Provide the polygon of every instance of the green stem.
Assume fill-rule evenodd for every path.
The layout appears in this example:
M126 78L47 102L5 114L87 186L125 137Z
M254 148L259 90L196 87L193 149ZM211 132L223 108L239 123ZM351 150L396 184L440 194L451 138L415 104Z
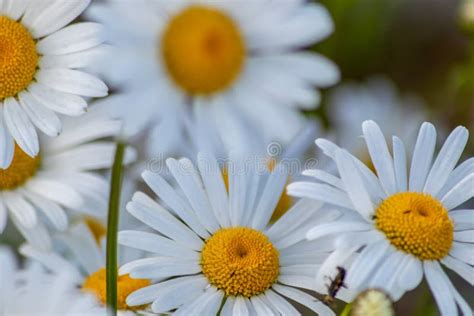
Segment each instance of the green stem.
M349 304L346 304L343 310L340 315L343 316L349 316L352 308L352 304L351 303L347 303Z
M117 255L117 235L119 219L120 201L122 181L123 165L123 161L126 144L119 142L117 144L112 172L110 191L108 215L107 235L106 258L106 296L108 309L108 315L115 316L117 315L117 274L118 270Z

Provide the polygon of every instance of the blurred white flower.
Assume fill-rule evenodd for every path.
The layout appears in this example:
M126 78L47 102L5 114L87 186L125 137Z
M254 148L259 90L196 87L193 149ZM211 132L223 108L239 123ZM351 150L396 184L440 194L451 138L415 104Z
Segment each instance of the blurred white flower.
M347 83L336 88L331 94L329 100L329 119L334 133L333 137L339 145L352 153L366 164L371 165L368 152L362 137L356 138L356 136L361 135L360 126L366 120L374 120L380 125L384 133L388 138L395 134L404 141L409 148L413 148L419 126L429 118L422 100L414 95L406 94L400 94L396 87L389 79L382 77L374 77L363 83Z
M23 270L18 269L11 253L8 249L0 247L0 295L0 314L3 316L28 316L32 315L45 316L57 315L72 316L80 316L84 315L97 316L106 316L105 309L101 307L92 295L86 294L78 290L70 280L70 276L67 271L55 271L59 274L47 274L42 270L34 267Z
M289 194L339 206L351 211L336 222L316 226L307 232L307 239L332 238L339 247L330 256L319 271L316 284L321 284L336 266L344 266L347 271L346 285L353 292L369 288L380 288L387 292L396 301L406 292L416 288L422 280L424 274L442 315L457 315L458 306L464 315L472 315L471 308L449 280L440 263L458 274L472 285L474 280L474 238L474 210L456 210L455 208L474 196L474 157L456 166L468 139L468 130L463 127L456 128L449 136L435 159L436 131L433 125L424 122L419 132L409 170L404 143L397 136L393 137L392 157L382 132L375 122L367 121L362 124L363 133L377 176L359 160L345 150L324 139L319 139L315 142L337 165L339 178L320 171L311 173L322 183L302 182L291 183L288 187Z
M53 273L58 273L61 271L68 271L69 281L73 286L81 288L82 292L93 294L103 307L106 301L106 232L105 228L101 228L99 223L81 221L71 226L68 231L55 236L56 243L54 250L46 251L39 250L29 244L25 244L20 247L20 253L27 257L34 263L40 263L49 271ZM151 281L145 280L138 280L132 279L128 276L119 276L117 283L117 288L119 315L133 315L141 308L134 308L133 310L126 305L125 300L129 294L136 290L149 285ZM143 252L132 249L125 249L119 248L119 264L123 264L142 257Z
M215 315L226 298L221 315L260 314L297 315L297 311L286 298L296 301L321 315L333 315L332 311L314 297L297 288L313 289L313 274L331 249L331 245L319 241L313 242L304 240L306 230L317 223L333 220L339 216L338 212L325 209L320 203L302 199L272 226L268 224L287 181L288 172L283 164L276 165L271 173L267 168L257 170L256 165L237 156L232 156L228 168L228 190L217 161L210 153L200 153L197 159L197 169L189 159L168 159L167 164L178 186L173 186L159 175L148 172L143 172L143 178L161 200L160 204L141 192L137 192L127 208L131 214L156 231L156 234L133 230L119 232L119 241L122 245L150 252L154 256L125 264L120 270L120 274L129 274L133 278L145 278L155 280L155 284L136 291L127 298L127 304L134 306L152 303L151 308L154 313L165 313L176 309L175 315Z
M106 179L96 171L108 168L112 165L115 149L114 141L102 141L104 137L116 136L119 132L122 125L119 121L100 115L93 110L79 118L65 120L64 132L58 138L47 138L41 139L41 150L37 157L31 158L17 146L14 159L9 168L0 171L0 234L4 229L7 223L8 213L12 222L29 242L42 249L47 249L51 246L47 226L51 226L58 230L65 230L68 226L68 217L65 210L71 211L71 214L86 214L96 217L105 216L107 208L108 186ZM128 149L126 156L126 162L133 160L135 155L135 151Z
M84 22L66 26L84 11L91 0L57 1L51 0L39 1L5 0L0 2L0 166L0 170L9 167L15 153L15 142L29 157L35 157L40 149L36 127L46 135L54 137L60 134L62 125L57 113L72 116L82 115L88 105L82 97L101 97L107 95L108 89L101 80L79 69L89 66L94 58L102 52L103 34L101 24Z
M119 93L100 103L125 118L130 133L136 132L152 119L159 119L170 127L162 137L176 139L182 130L184 122L198 116L204 116L216 122L224 134L231 120L246 120L257 127L261 133L277 141L288 142L300 129L304 119L298 110L315 108L319 102L320 96L316 87L326 87L339 81L338 68L330 61L318 54L299 50L322 40L333 31L332 20L325 8L318 4L301 1L212 1L189 0L179 1L156 0L126 1L109 0L92 6L88 12L89 16L105 25L107 32L107 39L114 47L101 63L109 80L119 88Z

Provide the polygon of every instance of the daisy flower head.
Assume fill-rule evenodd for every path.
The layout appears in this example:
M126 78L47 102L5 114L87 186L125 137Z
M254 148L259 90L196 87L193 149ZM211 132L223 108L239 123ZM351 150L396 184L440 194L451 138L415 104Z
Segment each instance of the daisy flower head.
M317 279L321 281L337 265L345 266L347 273L346 284L353 292L368 288L381 288L396 301L407 291L416 288L424 276L435 298L442 315L457 315L457 307L466 315L472 315L472 310L452 284L443 270L441 264L454 271L472 285L474 279L473 256L474 210L456 208L474 196L474 161L472 157L457 166L468 139L468 130L459 126L450 134L435 158L434 154L436 145L436 129L431 123L423 123L420 129L409 168L404 144L397 136L393 136L393 145L391 154L381 130L375 122L367 121L362 124L363 134L376 171L376 175L359 160L346 151L323 139L319 139L315 142L337 165L339 177L314 171L308 172L318 179L320 183L304 182L293 183L287 188L290 195L310 198L346 208L348 214L335 222L316 226L307 232L307 238L314 240L331 237L340 246L328 259L319 271Z
M419 127L428 118L423 101L414 95L400 93L394 83L385 77L372 77L366 83L346 83L334 89L329 98L329 119L334 129L335 139L340 146L350 152L373 169L369 154L362 138L355 139L353 135L360 135L360 125L367 120L377 121L386 135L396 135L403 140L408 147L413 148Z
M57 114L76 116L83 114L88 104L82 97L101 97L107 95L108 89L101 80L79 69L87 67L100 51L103 40L102 28L99 24L85 22L66 26L83 12L91 0L73 0L69 1L53 0L34 1L14 0L5 0L0 2L0 169L8 168L19 148L29 157L37 157L40 147L36 128L52 138L60 134L62 127L61 120Z
M104 73L113 84L122 88L122 94L104 101L119 111L128 122L127 127L141 126L150 118L157 115L167 120L176 122L174 129L183 125L183 118L197 115L201 112L221 123L220 127L225 131L226 127L220 120L224 117L238 119L245 118L259 126L264 133L273 135L277 140L288 141L299 129L303 119L298 110L317 107L320 96L316 87L326 87L339 81L339 72L334 64L322 56L301 50L327 37L333 31L333 23L326 9L318 4L301 1L219 1L197 0L170 1L162 0L127 1L110 0L92 6L88 13L91 18L99 21L105 25L108 39L117 49L106 56ZM137 115L136 107L130 106L131 101L135 104L144 105L140 110L148 115Z
M294 300L323 315L332 315L331 310L315 298L299 289L312 289L316 268L327 255L330 247L325 242L305 240L305 231L317 222L333 220L340 213L324 210L320 203L304 199L299 201L274 224L268 225L288 178L286 167L279 163L271 172L266 168L259 171L254 164L236 154L231 156L228 166L228 191L225 184L219 164L212 154L201 152L197 159L197 167L188 159L168 159L167 164L176 182L175 187L159 175L145 171L142 177L160 199L160 203L138 191L127 206L127 210L138 219L153 229L154 233L132 230L119 232L119 244L153 253L149 258L133 261L121 267L119 274L128 274L133 278L144 278L154 280L154 284L132 293L127 299L127 304L133 306L151 303L151 310L156 313L173 312L177 315L201 314L206 315L216 315L223 304L220 315L247 314L268 315L272 314L295 315L300 314L286 299Z
M20 247L20 253L27 257L32 263L40 263L49 272L57 274L61 271L67 271L69 276L69 282L73 287L80 288L82 293L91 294L97 301L98 305L104 307L106 303L106 242L105 229L101 230L97 230L97 222L83 221L79 221L73 225L65 232L54 235L55 248L48 251L43 251L36 248L30 244L25 244ZM150 285L150 281L145 279L133 279L126 275L121 275L117 281L117 288L119 315L122 316L135 315L136 311L142 310L145 306L132 307L128 306L125 301L126 297L131 293L136 290L144 287ZM143 253L131 248L125 249L121 248L119 252L119 261L121 264L137 259Z
M56 274L49 274L35 266L30 267L25 270L19 270L12 254L8 249L0 247L0 291L0 314L3 316L14 316L31 315L46 316L55 315L76 316L80 315L105 316L105 309L99 305L92 295L86 294L79 291L70 281L70 276L65 270Z
M97 171L108 168L112 165L115 148L115 143L104 139L108 137L114 137L120 132L121 122L99 114L94 111L90 111L85 115L79 118L64 120L64 132L56 138L41 138L39 155L33 158L26 154L19 146L15 147L16 154L10 166L5 170L0 169L0 232L4 231L8 217L29 242L42 249L51 247L48 229L66 230L68 226L68 215L79 214L86 214L95 217L105 216L107 207L108 185L106 179ZM126 154L126 162L133 160L135 155L134 151L129 148Z

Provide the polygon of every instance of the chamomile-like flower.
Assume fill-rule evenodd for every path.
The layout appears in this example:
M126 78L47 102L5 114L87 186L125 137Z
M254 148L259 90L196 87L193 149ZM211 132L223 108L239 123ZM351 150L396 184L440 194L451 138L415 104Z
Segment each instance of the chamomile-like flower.
M326 87L338 81L339 73L335 65L320 55L299 50L321 40L332 32L333 24L327 10L321 5L304 1L219 1L195 0L173 1L162 0L140 1L123 1L109 0L91 7L89 13L91 18L99 21L105 25L108 39L117 49L106 56L103 64L110 67L104 71L110 80L122 89L122 94L103 101L113 110L118 110L127 122L127 128L139 127L155 116L170 123L174 130L168 135L178 135L185 120L203 114L216 120L225 132L227 127L223 117L239 120L243 118L259 127L261 132L271 135L278 141L288 141L299 131L302 118L297 109L316 108L320 97L316 87Z
M101 140L105 137L115 136L120 132L121 122L98 114L93 110L79 118L65 120L65 130L58 138L41 138L41 148L38 156L32 158L22 151L19 145L15 147L16 153L11 165L5 170L0 169L0 233L5 228L8 216L28 241L45 250L51 246L45 223L59 230L65 230L68 225L68 217L65 210L98 217L106 215L108 190L108 185L106 179L96 171L108 168L112 165L115 148L114 142ZM126 157L127 162L134 158L134 152L129 148Z
M305 231L317 222L331 220L338 217L339 213L326 210L317 202L302 199L271 226L269 222L286 183L287 171L283 164L277 164L271 173L266 167L259 171L254 164L242 157L232 156L228 166L228 191L224 182L221 169L216 159L210 153L200 153L197 162L197 169L189 159L168 159L167 164L177 184L175 188L160 176L144 171L143 178L160 199L160 204L141 192L137 192L127 206L128 212L153 229L158 233L128 230L119 232L119 242L123 245L154 253L148 258L130 262L120 268L120 274L128 274L133 278L143 278L156 280L154 284L132 293L127 299L127 305L138 306L151 303L152 312L161 313L176 310L175 315L215 315L223 303L221 315L255 313L265 315L275 314L292 315L300 314L285 298L296 301L323 315L332 314L331 310L315 298L297 288L313 289L313 276L317 267L331 250L332 245L319 241L313 242L305 240Z
M320 170L310 170L305 173L314 176L322 183L300 182L291 184L288 188L289 194L301 197L306 197L340 206L350 210L341 220L328 224L319 225L308 231L308 239L333 238L340 247L328 259L319 271L317 279L321 281L337 265L344 265L347 271L346 284L353 292L369 288L379 288L385 290L394 300L398 300L404 293L418 286L424 274L442 315L457 315L457 307L466 315L472 315L472 310L450 281L442 268L441 264L454 271L472 285L474 278L473 260L474 210L456 208L474 196L474 159L470 158L456 167L468 139L468 131L463 127L456 128L449 136L435 159L436 131L433 125L425 123L421 126L408 173L405 145L397 136L393 137L392 157L381 130L374 121L365 121L362 126L364 137L377 174L372 173L360 160L327 140L319 139L315 142L325 153L335 161L338 168L339 177L330 175Z
M421 99L411 94L400 94L393 82L383 77L374 77L363 83L347 83L336 88L331 94L329 100L329 118L335 134L335 139L338 144L350 152L370 167L373 167L369 154L362 138L355 138L354 135L360 135L360 125L367 120L373 120L380 125L385 135L396 135L405 142L408 147L413 148L419 126L428 119L425 106Z
M101 44L103 40L101 25L94 23L79 23L66 26L84 11L91 0L72 0L68 1L56 0L28 1L20 0L5 0L0 2L0 169L8 168L16 154L22 155L16 148L20 148L28 157L36 157L40 149L36 127L48 136L57 136L61 131L62 125L57 113L76 117L84 113L88 103L81 97L101 97L107 95L108 89L102 81L91 75L78 69L88 66L93 58L102 50Z
M80 288L83 293L92 294L97 300L99 305L105 306L106 300L106 239L104 235L105 229L97 230L98 223L84 222L82 221L75 224L66 232L55 235L55 249L48 251L41 251L29 244L25 244L20 247L20 252L33 262L40 263L49 271L53 273L58 273L61 271L68 271L71 286ZM130 315L135 315L135 311L145 308L143 307L131 307L126 304L125 300L128 295L134 291L149 285L151 281L143 279L133 279L126 275L118 277L117 284L117 292L119 315L123 316ZM141 252L131 249L119 249L124 251L119 254L119 262L128 262L132 260L137 259Z
M0 292L0 315L5 316L37 315L42 316L58 315L71 316L87 315L94 316L106 316L105 309L101 307L93 296L79 291L70 281L71 276L65 271L55 271L59 274L47 274L41 269L34 267L23 270L19 270L11 252L4 248L0 248Z

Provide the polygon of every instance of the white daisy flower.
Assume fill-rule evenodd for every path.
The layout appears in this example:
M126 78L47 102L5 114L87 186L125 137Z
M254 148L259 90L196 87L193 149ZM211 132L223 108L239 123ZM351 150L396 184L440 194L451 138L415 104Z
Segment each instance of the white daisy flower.
M97 222L79 222L75 224L66 232L55 236L56 246L54 250L46 251L39 250L29 244L25 244L20 247L19 252L34 262L41 263L47 270L53 273L59 273L59 271L68 271L70 278L70 283L74 286L80 288L82 292L93 294L100 304L105 307L106 299L106 243L105 228L101 228L97 226ZM121 316L131 315L135 315L135 310L143 309L144 307L132 308L127 305L125 301L126 297L131 293L136 290L144 287L150 285L150 281L143 279L133 279L126 275L118 277L117 284L118 306ZM142 252L129 248L127 249L120 249L119 262L123 263L135 260L142 256Z
M303 119L298 109L315 109L321 96L315 87L328 87L339 80L339 70L332 62L320 55L299 50L326 38L333 31L333 23L326 9L319 4L285 0L268 2L264 0L248 1L185 0L179 1L158 0L142 1L124 1L111 0L93 5L87 14L105 25L107 33L107 40L117 48L108 54L102 64L107 66L105 72L111 81L122 89L122 95L117 95L104 102L113 110L117 110L127 122L127 128L142 127L150 118L157 116L168 122L176 130L181 128L184 120L194 116L204 115L215 119L225 132L227 125L221 121L225 117L238 120L244 118L256 124L263 133L272 135L275 140L288 141L298 132ZM178 131L169 135L179 135Z
M95 171L108 168L112 165L115 151L115 142L100 140L105 137L115 136L120 132L121 122L97 114L92 111L82 117L65 121L65 130L58 138L45 138L40 140L41 148L38 156L32 158L25 153L16 145L15 154L11 166L4 170L0 169L0 233L5 229L8 216L27 240L40 248L45 249L51 247L45 223L59 230L65 230L68 225L68 217L65 210L98 217L106 215L108 190L108 184L104 177ZM129 148L126 157L126 162L133 160L135 153Z
M76 316L84 315L99 316L105 316L105 309L99 305L93 296L79 291L70 281L70 277L65 270L56 275L47 274L40 269L18 270L16 263L10 251L0 247L0 290L0 314L3 316L16 316L29 315L48 316L53 315Z
M354 139L354 135L359 135L361 123L367 120L373 120L379 124L386 135L396 135L403 140L408 147L413 148L419 127L428 118L428 114L425 110L425 105L421 99L412 94L400 94L395 85L388 78L380 77L375 77L370 79L365 83L358 84L354 83L347 83L336 88L331 94L329 100L329 119L334 131L334 138L339 145L349 151L369 166L373 167L366 147L363 138Z
M457 315L457 307L466 315L472 315L472 310L449 280L442 268L441 264L454 271L472 285L474 278L473 260L474 210L456 208L474 196L474 159L470 158L456 167L468 139L468 130L463 127L456 128L449 136L435 159L436 129L429 123L424 123L421 127L413 153L409 173L404 143L397 136L393 137L392 157L380 128L372 121L365 121L362 126L364 137L377 174L372 173L364 164L346 151L338 148L335 144L323 139L317 139L316 144L337 163L339 178L329 175L320 170L307 171L322 183L299 182L288 186L289 194L300 197L306 197L349 209L348 215L336 222L317 226L307 232L307 239L316 240L322 237L334 239L339 246L319 271L317 279L321 281L337 265L345 266L347 271L346 285L355 292L368 287L384 289L395 301L399 299L404 293L417 287L424 275L436 300L442 315Z
M294 315L300 314L285 298L291 299L322 315L333 315L332 311L317 299L297 288L313 289L315 270L333 247L322 241L313 242L305 240L305 231L317 222L333 220L339 216L339 212L334 212L321 207L321 203L302 199L275 223L269 226L269 221L286 183L287 171L284 165L278 164L270 174L267 168L257 170L255 164L233 155L229 163L228 182L230 187L227 191L218 162L210 153L200 153L197 160L197 170L189 159L167 159L167 165L177 183L176 189L159 175L148 172L143 172L143 178L162 201L160 204L141 192L137 192L126 209L139 220L154 229L156 233L129 230L119 232L119 244L153 253L152 257L131 262L121 267L119 274L128 274L133 278L144 278L156 280L154 284L132 293L126 300L131 307L151 303L152 312L163 313L176 310L175 315L216 315L222 303L221 315L244 314L271 315L275 314Z
M56 0L28 1L22 0L1 0L0 6L0 169L8 168L15 154L15 143L30 157L36 157L40 148L36 127L48 136L56 136L60 134L62 125L57 113L72 116L84 114L87 104L83 97L101 97L107 95L108 89L102 81L80 69L88 66L91 62L102 50L103 35L101 25L87 22L67 25L83 12L91 0L72 0L68 1Z

